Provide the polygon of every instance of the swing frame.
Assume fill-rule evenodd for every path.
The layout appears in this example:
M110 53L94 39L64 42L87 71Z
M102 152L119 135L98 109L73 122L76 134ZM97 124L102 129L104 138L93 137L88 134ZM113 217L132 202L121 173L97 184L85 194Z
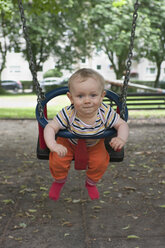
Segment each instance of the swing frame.
M26 41L27 48L29 56L29 66L31 73L33 77L33 81L36 88L37 100L36 117L38 121L39 125L39 133L41 130L42 136L43 134L43 129L47 124L47 120L44 111L46 111L46 104L50 99L50 95L52 100L56 91L51 92L46 95L43 93L37 78L37 74L32 52L31 43L29 38L28 31L26 24L26 19L24 14L24 10L22 2L22 0L18 0L18 4L23 28L24 37ZM130 68L132 63L133 51L132 53L133 48L135 33L136 26L136 22L138 15L137 11L139 6L138 0L135 0L133 17L131 34L130 39L130 43L129 48L128 57L126 65L126 71L121 95L117 97L117 106L119 107L120 113L120 117L125 120L129 119L128 118L128 112L126 104L127 92L128 84L130 76ZM104 138L105 136L105 141L109 141L115 134L115 129L110 129L112 130L105 130L104 135L103 134L99 136L98 136L92 138ZM58 134L59 136L67 138L68 134L68 130L61 130ZM122 161L124 156L124 152L122 152L122 157L116 160L118 163L118 161ZM113 92L109 93L106 94L111 94L107 97L111 98L111 96L117 95ZM71 133L69 133L69 137L72 137ZM47 147L44 149L49 151ZM115 154L119 154L119 152L115 152ZM74 134L74 138L76 137ZM38 148L37 146L37 150L38 152ZM38 155L37 153L37 156L39 159ZM38 144L39 146L39 141ZM106 142L105 145L106 147Z
M94 136L82 135L84 136L77 135L72 133L67 130L60 130L57 135L57 136L67 138L75 138L79 139L84 138L96 139L105 138L109 136L114 135L116 132L117 131L113 128L109 129L106 129L102 134ZM66 94L69 90L68 87L61 87L59 88L58 88L49 92L45 95L45 99L42 101L41 102L42 107L45 108L47 103L52 99L57 96ZM115 102L120 112L122 108L122 104L120 100L120 97L115 93L109 90L106 90L106 94L105 97L106 97L111 101ZM46 128L45 127L48 123L47 116L46 118L45 113L41 119L40 116L39 109L37 103L36 110L36 118L38 121L38 122L42 128ZM127 121L128 119L128 110L126 106L125 109L125 119L123 120Z
M60 95L64 95L65 94L69 91L68 87L63 87L55 89L49 92L45 95L45 99L41 102L41 104L44 110L43 116L41 119L39 109L37 104L36 109L36 118L38 121L39 129L39 133L37 145L37 158L43 160L48 160L49 158L49 154L50 152L46 145L44 140L43 133L44 127L48 124L47 115L47 103L54 98ZM80 139L88 138L93 139L97 139L104 138L104 142L106 149L108 152L110 156L110 161L113 162L119 162L123 161L124 155L124 148L117 152L113 150L109 143L112 138L116 136L117 132L114 128L107 128L102 134L93 136L84 135L82 136L74 134L65 129L59 131L56 135L56 139L59 135L59 137L69 138ZM117 107L117 112L120 112L122 108L122 104L120 100L120 96L115 93L114 92L109 90L105 90L106 93L105 98L108 98L109 101L115 103ZM126 105L125 108L125 119L123 120L127 121L128 119L128 110Z

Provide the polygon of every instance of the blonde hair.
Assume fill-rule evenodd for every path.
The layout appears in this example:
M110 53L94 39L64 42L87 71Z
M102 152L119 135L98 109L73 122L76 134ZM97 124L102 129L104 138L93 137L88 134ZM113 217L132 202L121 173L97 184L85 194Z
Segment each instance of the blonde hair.
M96 71L92 69L88 68L84 68L80 69L74 73L73 73L71 77L69 78L68 83L69 91L71 87L71 86L73 82L73 81L77 80L78 82L82 82L88 78L92 78L99 82L102 87L102 91L103 89L104 91L105 81L102 75L100 74Z

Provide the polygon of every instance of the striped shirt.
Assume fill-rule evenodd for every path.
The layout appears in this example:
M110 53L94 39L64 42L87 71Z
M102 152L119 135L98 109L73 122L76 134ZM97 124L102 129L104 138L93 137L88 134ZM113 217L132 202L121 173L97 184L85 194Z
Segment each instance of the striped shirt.
M119 116L110 106L103 103L102 103L98 110L97 117L95 123L91 125L87 124L82 121L76 116L76 112L73 104L62 109L54 118L57 120L61 127L61 129L68 129L71 133L76 134L80 136L87 135L89 136L98 135L102 134L106 128L112 128L117 122L119 118ZM90 139L90 137L87 141L88 146L94 145L100 140L94 139ZM75 139L69 139L73 144L77 144L77 140Z

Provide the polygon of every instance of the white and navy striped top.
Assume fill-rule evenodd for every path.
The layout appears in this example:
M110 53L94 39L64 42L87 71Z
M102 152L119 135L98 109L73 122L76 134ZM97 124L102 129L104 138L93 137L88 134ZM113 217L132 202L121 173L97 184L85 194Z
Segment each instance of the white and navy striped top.
M90 136L95 135L99 135L103 133L106 128L112 128L117 122L119 118L119 116L110 106L103 103L102 103L98 110L97 117L95 123L91 125L87 124L82 121L76 116L76 112L73 104L64 108L54 117L56 121L57 120L61 127L61 129L68 129L71 133L80 135L81 136L86 135ZM87 141L87 145L90 146L94 145L100 140L94 139L88 139ZM73 144L77 144L77 140L75 139L69 139Z

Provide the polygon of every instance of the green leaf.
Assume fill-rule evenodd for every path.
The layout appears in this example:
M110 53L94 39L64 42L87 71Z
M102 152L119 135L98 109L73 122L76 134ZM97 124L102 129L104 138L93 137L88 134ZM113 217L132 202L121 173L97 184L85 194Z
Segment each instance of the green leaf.
M165 208L165 205L159 205L159 207L164 208Z
M81 199L73 199L72 203L77 203L81 202Z
M133 164L130 164L129 167L135 167L137 165Z
M30 209L28 210L30 213L34 213L38 211L35 209Z
M99 206L94 206L93 209L101 209L103 207Z
M72 202L72 198L68 198L70 197L63 199L68 202Z
M47 191L49 189L45 187L40 187L40 190L43 191Z
M141 237L134 235L129 235L128 234L127 239L139 239Z
M14 204L14 201L11 199L8 199L1 201L6 204L6 205L11 203Z
M121 229L125 230L128 230L130 227L130 225L127 226Z
M69 233L65 233L64 236L65 237L71 235Z
M105 191L103 192L106 196L106 194L110 194L110 191Z
M24 223L20 223L19 226L23 228L26 228L28 226Z

